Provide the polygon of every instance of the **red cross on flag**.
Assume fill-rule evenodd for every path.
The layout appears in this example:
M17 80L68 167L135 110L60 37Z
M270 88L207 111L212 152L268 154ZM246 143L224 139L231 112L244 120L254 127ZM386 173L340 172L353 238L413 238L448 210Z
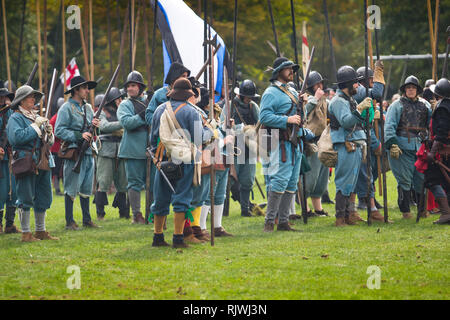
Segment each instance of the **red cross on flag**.
M81 75L80 74L79 69L77 65L76 60L75 58L72 58L65 70L66 84L67 90L70 90L70 82L73 77ZM64 75L63 73L60 77L61 83L64 84Z
M306 76L307 66L308 62L310 58L309 47L307 37L307 30L306 21L303 21L303 26L302 45L302 64L303 74L304 78Z

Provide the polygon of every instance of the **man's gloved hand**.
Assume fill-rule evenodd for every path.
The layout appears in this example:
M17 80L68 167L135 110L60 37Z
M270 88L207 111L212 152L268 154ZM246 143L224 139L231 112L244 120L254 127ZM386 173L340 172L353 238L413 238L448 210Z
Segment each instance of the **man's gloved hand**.
M377 60L375 64L374 77L374 82L383 83L381 84L385 85L384 74L384 65L382 61L381 60Z
M44 117L38 116L37 116L35 120L36 125L39 127L41 127L43 124L48 123L48 119Z
M397 144L393 144L390 149L390 154L392 158L396 159L400 158L399 157L402 153L401 149L399 148Z
M51 124L49 123L47 123L44 128L44 132L45 131L47 135L52 135L53 133L53 128Z
M372 98L368 97L366 97L357 107L358 112L361 113L365 110L371 107L372 105Z
M214 119L208 119L207 122L210 126L212 129L216 129L218 125L217 124L216 120Z

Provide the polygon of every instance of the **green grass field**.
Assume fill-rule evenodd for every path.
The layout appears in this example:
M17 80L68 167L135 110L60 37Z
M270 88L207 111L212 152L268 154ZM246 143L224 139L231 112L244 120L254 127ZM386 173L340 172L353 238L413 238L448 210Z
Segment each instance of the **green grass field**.
M389 173L389 200L390 218L396 222L391 225L375 223L370 227L365 224L340 228L334 227L334 206L324 206L331 216L311 218L306 226L297 221L295 227L301 229L302 233L274 232L270 234L262 233L264 217L241 218L238 203L233 203L229 217L224 218L223 226L236 236L229 238L217 238L214 248L207 243L180 250L169 248L152 248L152 225L131 225L130 221L119 220L117 211L111 208L107 212L106 220L99 223L103 228L95 230L64 231L64 198L55 196L52 208L48 212L47 229L53 235L60 237L61 241L43 241L36 243L20 243L20 235L0 235L0 299L7 299L255 299L450 299L449 251L450 227L431 224L438 216L422 219L418 225L412 220L404 221L396 205L396 183ZM66 269L73 265L80 267L81 289L69 290L66 283L71 275ZM368 289L367 284L370 275L367 271L368 266L378 266L381 271L380 289ZM172 243L173 220L170 214L166 236L167 242ZM76 221L81 224L81 212L78 199L74 208ZM262 201L255 186L255 202ZM330 195L334 198L334 184L330 183ZM95 207L91 204L91 214L95 218Z

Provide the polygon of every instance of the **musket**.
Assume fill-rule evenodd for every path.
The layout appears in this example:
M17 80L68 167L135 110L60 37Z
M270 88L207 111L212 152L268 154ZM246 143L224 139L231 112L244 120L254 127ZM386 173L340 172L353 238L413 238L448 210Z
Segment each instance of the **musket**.
M380 125L381 133L380 131L382 151L381 158L381 168L383 184L382 183L383 193L383 200L384 222L388 224L388 210L387 187L387 181L385 164L386 162L386 148L384 138L385 140L384 128L385 122L383 114L383 109L382 102L381 100L380 107ZM375 28L374 32L375 36L375 45L377 61L381 60L380 59L378 40L378 30ZM391 72L392 65L390 65L387 84L389 84ZM375 5L375 0L372 0L372 5ZM384 89L387 93L386 85ZM382 177L378 177L379 179Z
M370 196L372 187L371 174L371 154L370 150L371 142L371 128L370 121L369 110L366 110L366 115L365 119L366 123L367 145L368 152L366 152L367 176L367 197L369 200ZM367 0L363 0L364 2L364 15L365 37L365 79L368 79L368 62L367 58L368 54L368 40L367 17ZM367 219L369 227L371 224L371 208L370 201L368 201L367 209L368 217ZM365 88L366 93L366 97L369 97L369 87L367 84Z
M33 80L38 69L38 64L37 61L34 65L34 66L31 73L30 74L25 84L31 86L31 84Z
M110 91L118 75L120 69L120 65L121 64L117 65L116 69L99 106L94 116L95 119L98 119L106 102L106 98ZM80 172L81 164L83 158L85 154L85 153L90 146L90 141L84 140L81 146L78 150L78 157L73 168L72 169L73 172L78 173ZM89 132L92 136L95 130L95 126L91 124L89 130Z
M279 57L281 56L281 52L279 46L278 40L275 23L274 20L272 8L270 0L267 0L269 12L272 28L273 33L274 37L276 53L277 57Z
M47 141L48 136L46 132L41 141L40 158L37 168L41 170L50 171L49 163L50 151L50 147ZM45 116L48 120L51 115L50 110L51 112L51 107L54 94L55 86L57 79L57 70L54 68L53 72L50 89L48 95Z

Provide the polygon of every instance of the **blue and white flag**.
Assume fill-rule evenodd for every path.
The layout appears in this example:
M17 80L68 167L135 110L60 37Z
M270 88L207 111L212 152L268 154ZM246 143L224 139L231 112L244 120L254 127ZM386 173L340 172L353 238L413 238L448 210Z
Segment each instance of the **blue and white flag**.
M204 63L204 20L198 16L190 7L181 0L158 0L157 24L162 36L162 40L164 63L164 80L173 61L174 62L180 62L191 71L191 75L194 76L199 72ZM231 70L231 61L224 42L221 37L217 34L217 41L221 46L215 57L214 64L214 69L215 91L222 92L224 66L228 66L227 70ZM211 39L216 35L216 31L211 27ZM204 84L203 74L198 81ZM155 1L152 1L153 9Z

